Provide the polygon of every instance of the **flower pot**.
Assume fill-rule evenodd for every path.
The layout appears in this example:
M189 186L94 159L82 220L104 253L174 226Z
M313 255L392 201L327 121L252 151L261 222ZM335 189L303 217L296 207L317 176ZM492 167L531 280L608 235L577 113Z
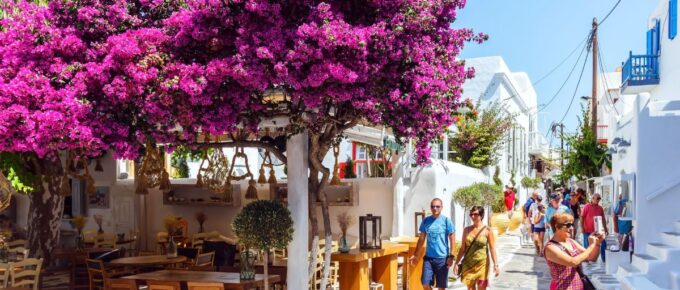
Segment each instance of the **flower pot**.
M339 251L342 253L347 253L350 251L350 247L347 241L346 235L343 235L340 240Z
M253 280L255 277L255 267L256 255L248 250L240 252L240 262L239 260L240 268L240 280Z
M521 224L523 219L522 214L520 211L515 211L512 216L512 217L509 222L509 230L512 231L518 229Z
M510 222L508 218L507 213L503 212L504 213L496 213L492 214L491 219L491 223L492 227L496 228L498 232L498 235L503 235L506 231L508 227Z

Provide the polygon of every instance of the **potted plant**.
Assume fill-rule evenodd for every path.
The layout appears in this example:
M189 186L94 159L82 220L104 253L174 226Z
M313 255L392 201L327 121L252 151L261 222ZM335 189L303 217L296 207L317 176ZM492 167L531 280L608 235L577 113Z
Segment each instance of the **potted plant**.
M350 251L350 248L346 237L347 229L356 222L356 218L347 212L341 212L337 217L337 218L342 234L339 247L339 252L346 253Z
M346 161L345 168L344 169L345 174L344 177L348 179L352 178L356 178L357 176L354 170L354 167L355 163L352 159L348 157Z
M486 207L490 205L495 198L496 193L495 193L498 187L490 184L478 182L470 185L466 186L460 188L454 192L452 197L453 201L460 204L464 209L464 213L472 207L472 206L479 205Z
M177 245L174 240L174 236L176 229L178 225L178 218L173 215L166 215L163 220L164 225L168 235L166 254L169 258L173 258L177 257Z
M99 234L103 234L104 232L102 228L103 218L103 216L99 214L95 214L94 217L95 221L98 226L98 230L97 233Z
M87 218L81 215L76 215L71 221L72 226L77 229L76 244L77 248L80 249L84 249L84 240L83 231L84 227L87 222Z
M199 223L199 233L203 233L204 231L203 225L207 218L206 214L203 212L197 212L195 216L196 221Z
M293 223L290 211L278 201L266 200L259 200L250 203L243 208L233 221L232 227L240 242L246 249L241 255L242 267L241 279L251 278L250 272L244 273L244 271L250 271L254 269L253 265L242 265L252 263L249 250L254 249L264 251L264 264L265 289L269 289L268 270L268 253L272 248L284 249L292 239L293 229Z

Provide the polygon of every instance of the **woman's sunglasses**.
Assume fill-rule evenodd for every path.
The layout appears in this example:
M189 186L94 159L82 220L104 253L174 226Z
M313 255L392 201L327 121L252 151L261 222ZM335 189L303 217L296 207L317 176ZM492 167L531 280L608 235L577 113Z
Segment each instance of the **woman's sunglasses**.
M574 223L563 223L558 225L560 225L560 227L572 228L574 225Z

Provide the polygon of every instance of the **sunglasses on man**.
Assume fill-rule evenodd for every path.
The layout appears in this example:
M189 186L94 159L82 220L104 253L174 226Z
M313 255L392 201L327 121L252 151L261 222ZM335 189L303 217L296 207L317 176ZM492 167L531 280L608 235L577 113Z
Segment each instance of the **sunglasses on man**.
M480 216L480 214L475 212L471 213L468 215L471 217Z
M438 209L442 207L439 205L431 205L431 208L436 209Z

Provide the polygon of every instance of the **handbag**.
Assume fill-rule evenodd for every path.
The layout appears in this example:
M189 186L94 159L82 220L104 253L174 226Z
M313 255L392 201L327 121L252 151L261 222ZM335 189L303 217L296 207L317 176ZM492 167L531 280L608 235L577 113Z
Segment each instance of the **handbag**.
M581 265L580 265L576 267L576 269L584 288L584 290L596 290L596 289L590 280L588 276L584 275L582 271ZM559 243L555 241L551 240L549 242L554 244L569 255L571 256L571 254L564 246Z
M459 272L459 276L462 277L462 273L463 261L465 258L471 247L467 247L466 250L460 263L458 263L457 268ZM471 241L471 245L474 244L474 243L482 232L486 229L486 226L484 226L475 236L472 242ZM465 242L464 240L463 243Z

